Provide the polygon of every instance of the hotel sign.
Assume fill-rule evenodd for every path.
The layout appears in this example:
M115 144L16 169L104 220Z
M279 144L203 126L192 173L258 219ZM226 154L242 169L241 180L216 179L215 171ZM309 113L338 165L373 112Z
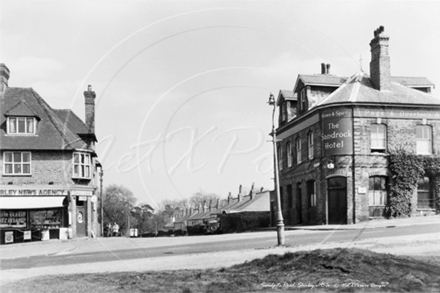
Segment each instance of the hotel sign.
M373 108L354 108L354 116L357 117L385 118L404 119L435 119L440 120L440 110L426 110L404 109L395 109Z
M322 138L322 147L324 156L339 155L351 155L353 152L352 114L351 109L347 108L338 108L336 109L330 109L323 111L321 115L322 131L321 140Z

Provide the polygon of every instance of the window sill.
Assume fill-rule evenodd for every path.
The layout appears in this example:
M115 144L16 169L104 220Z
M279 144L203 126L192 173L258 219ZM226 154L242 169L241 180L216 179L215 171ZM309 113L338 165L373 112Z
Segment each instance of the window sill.
M13 134L8 133L10 134L5 134L5 136L16 137L14 136L23 137L38 137L38 134L33 133L25 134L27 133Z
M32 177L32 174L2 174L3 177Z

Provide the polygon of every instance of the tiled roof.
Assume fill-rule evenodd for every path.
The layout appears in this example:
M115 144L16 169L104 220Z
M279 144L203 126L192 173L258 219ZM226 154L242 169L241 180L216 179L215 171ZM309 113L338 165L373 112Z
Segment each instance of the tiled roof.
M243 197L241 201L227 210L228 213L247 212L264 211L270 211L270 195L268 191L263 192L254 194L252 200L250 199L250 195L246 196Z
M21 116L34 117L38 117L38 115L27 105L25 101L21 101L11 108L7 110L4 114L6 116Z
M280 96L287 100L295 100L298 98L294 96L294 94L293 90L280 90Z
M48 104L31 88L23 88L7 87L4 93L1 97L0 106L1 113L0 118L0 124L4 126L6 119L5 113L19 104L24 104L36 114L39 118L36 135L6 135L6 130L3 126L0 131L1 149L20 150L51 150L82 149L87 147L86 143L76 134L70 130L68 124L63 123Z
M425 77L404 77L392 76L390 81L394 82L410 87L425 87L423 86L430 87L434 87L434 84L429 80Z
M75 133L78 134L87 134L89 133L89 129L86 125L72 110L68 109L54 109L54 112L63 123L63 124L67 124L67 127Z
M425 105L440 105L440 99L423 92L400 84L395 82L390 82L390 91L380 91L375 89L372 84L368 75L362 72L359 72L351 77L341 86L331 94L316 105L317 106L336 103L347 102L383 103Z

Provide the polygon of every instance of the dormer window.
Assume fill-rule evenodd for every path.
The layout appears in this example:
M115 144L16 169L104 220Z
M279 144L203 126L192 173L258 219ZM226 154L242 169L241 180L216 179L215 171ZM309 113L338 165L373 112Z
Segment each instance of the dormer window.
M91 158L90 154L84 153L74 153L73 156L73 178L76 179L91 179Z
M35 134L36 127L36 119L33 117L8 117L7 122L7 132L8 134L19 135L24 135Z

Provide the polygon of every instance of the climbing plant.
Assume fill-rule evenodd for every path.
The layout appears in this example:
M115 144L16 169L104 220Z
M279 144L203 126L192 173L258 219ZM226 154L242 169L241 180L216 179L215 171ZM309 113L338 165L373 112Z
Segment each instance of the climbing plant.
M435 205L436 213L439 214L440 212L440 157L423 156L421 158L424 170L425 170L425 176L429 177L431 180L431 182L435 196Z
M390 191L388 203L385 210L388 217L401 217L410 216L412 211L412 199L414 192L417 187L418 180L424 173L423 163L421 161L418 156L402 148L398 148L390 151L389 162L389 168L392 180L391 181Z

